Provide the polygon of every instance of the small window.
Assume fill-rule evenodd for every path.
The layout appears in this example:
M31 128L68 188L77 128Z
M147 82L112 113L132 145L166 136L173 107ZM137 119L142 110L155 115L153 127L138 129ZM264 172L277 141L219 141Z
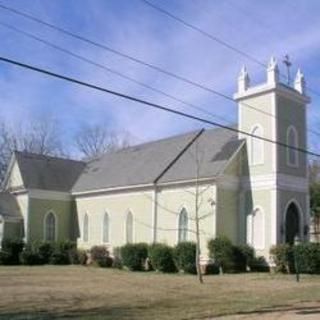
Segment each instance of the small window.
M126 242L128 243L132 243L133 241L133 216L131 212L130 211L127 213L126 222Z
M87 212L84 217L83 224L83 240L84 242L88 242L89 238L89 220Z
M263 164L264 162L264 141L261 139L255 137L263 137L263 131L261 126L260 125L256 125L251 132L252 136L253 135L250 139L250 144L249 148L250 154L250 162L252 165L256 165Z
M298 165L298 150L294 149L293 148L299 148L298 147L298 135L296 129L292 126L290 126L287 131L287 146L288 144L287 151L287 164L290 166L297 167ZM289 147L294 147L292 148L291 148Z
M182 242L187 241L188 225L188 214L185 208L183 208L180 213L179 215L178 228L178 242Z
M49 212L45 217L45 228L44 237L45 241L55 241L56 239L56 219L55 215L51 212Z
M104 243L108 243L109 241L109 216L107 212L104 214L103 221L103 241Z

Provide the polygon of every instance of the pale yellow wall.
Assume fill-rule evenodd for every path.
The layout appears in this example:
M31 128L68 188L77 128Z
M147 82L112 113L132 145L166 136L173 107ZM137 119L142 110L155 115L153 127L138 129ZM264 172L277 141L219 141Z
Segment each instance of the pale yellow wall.
M273 139L274 130L275 126L273 126L275 119L271 116L262 113L262 112L272 114L273 99L273 95L270 93L261 96L253 97L247 99L243 102L240 102L239 121L239 129L245 132L251 133L254 126L259 124L263 129L263 137L270 139ZM250 175L269 174L273 169L272 165L273 161L273 156L274 152L272 148L273 144L268 142L264 142L264 163L252 166L250 166ZM250 138L245 135L241 135L242 138L246 138L250 143ZM250 108L245 105L253 106L255 109ZM248 142L248 151L250 151L249 144Z
M109 232L110 242L108 245L111 249L115 247L121 246L126 243L125 229L126 216L129 209L132 213L134 218L134 242L141 242L152 243L154 240L153 234L154 214L154 189L147 191L102 195L93 197L78 197L76 200L80 233L78 240L79 247L86 248L103 244L102 234L104 213L108 212L110 225ZM195 213L195 188L185 187L169 188L161 188L158 192L157 205L157 231L156 238L157 242L163 242L173 246L177 244L178 230L177 231L178 215L184 206L192 219ZM215 223L214 206L210 205L215 199L215 187L208 185L201 186L199 190L201 194L200 199L202 203L200 207L199 215L209 215L201 221L200 226L202 232L201 241L202 243L201 247L203 255L207 255L207 240L214 237ZM83 242L83 220L87 212L89 219L89 242ZM189 219L190 224L189 228L195 231L195 225L193 220ZM195 241L195 235L190 232L188 240Z
M184 208L186 209L190 218L189 221L189 230L196 231L194 217L195 219L195 187L178 187L176 188L169 188L163 189L158 194L158 227L157 238L159 242L163 242L173 246L177 244L178 236L178 219L180 211ZM202 185L199 189L199 194L201 194L198 202L202 204L199 207L199 216L209 215L200 222L200 228L202 232L200 241L201 243L201 255L205 258L207 254L207 241L215 236L215 214L216 210L215 205L211 205L216 202L216 189L214 185ZM195 241L195 232L188 232L188 240Z
M114 194L82 198L77 198L76 202L80 235L78 242L79 247L89 248L95 245L99 245L103 244L102 240L103 221L104 213L108 211L110 228L109 227L110 246L115 247L121 246L126 243L125 230L126 215L129 210L132 212L134 221L133 225L134 229L133 236L135 242L152 242L152 222L153 191L145 191L145 192ZM83 221L86 212L89 218L89 241L86 243L83 242Z

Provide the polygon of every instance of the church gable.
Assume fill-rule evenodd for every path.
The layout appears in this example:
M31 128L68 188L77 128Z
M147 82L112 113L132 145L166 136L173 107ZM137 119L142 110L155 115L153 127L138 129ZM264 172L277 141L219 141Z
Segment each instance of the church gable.
M11 159L7 173L7 175L4 181L3 188L5 190L9 190L11 191L24 189L24 183L20 169L19 165L15 156L14 154Z

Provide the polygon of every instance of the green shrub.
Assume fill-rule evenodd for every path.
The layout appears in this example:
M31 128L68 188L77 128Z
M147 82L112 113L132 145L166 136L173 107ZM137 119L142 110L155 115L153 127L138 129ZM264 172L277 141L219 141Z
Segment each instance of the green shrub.
M39 254L39 252L35 251L31 246L27 246L22 252L20 256L21 263L25 265L41 265L43 264L43 260Z
M120 252L123 264L130 270L135 271L140 271L144 270L145 263L148 256L148 245L144 243L138 243L136 244L127 244L121 247Z
M294 255L294 256L296 260L298 271L301 273L316 274L320 274L320 244L318 243L302 243L293 247Z
M294 272L294 268L293 253L292 247L288 244L280 244L272 247L271 246L270 253L271 257L275 265L275 270L276 272L287 273Z
M208 244L209 254L211 259L213 259L216 264L221 268L223 272L229 272L233 270L234 266L234 251L232 243L228 238L224 236L221 236L214 239L209 240Z
M113 250L113 261L112 268L121 269L123 268L123 264L121 256L121 248L119 247L115 247Z
M10 265L16 265L20 264L20 255L24 247L24 243L23 241L19 239L15 240L9 239L4 239L2 242L2 252L5 252L2 255L3 264Z
M0 252L0 265L5 265L9 264L8 261L9 263L10 256L7 252L1 251Z
M246 266L246 268L249 267L251 268L251 265L254 263L255 259L255 251L253 247L247 244L242 244L244 245L239 245L238 247L244 257Z
M43 264L48 264L50 261L51 256L54 251L55 247L55 246L53 243L49 242L42 242L38 243L34 243L34 250L37 251L41 259Z
M187 273L195 274L197 273L196 266L196 244L193 242L182 242L178 244L177 244L174 249L174 259L176 267L179 271L183 271Z
M50 264L59 265L67 265L71 263L70 258L70 252L76 250L76 243L69 241L64 241L54 244L54 248L51 254L49 261Z
M169 247L168 245L162 244L154 244L149 247L149 251L148 252L151 264L154 270L156 270L162 272L170 273L178 271L177 270L174 262L173 253L173 248Z
M255 272L270 272L270 270L269 266L266 261L264 257L262 256L258 256L260 257L254 257L252 261L251 261L249 265L250 269L250 271Z
M246 272L247 270L247 258L246 253L243 249L243 247L237 246L232 246L232 255L231 259L232 263L229 270L226 271L233 272Z
M204 273L207 275L216 275L220 273L219 266L217 264L213 263L211 263L207 264L204 268Z
M86 251L80 249L76 251L77 255L77 261L78 259L78 264L82 265L86 265L88 260L88 256ZM77 263L73 263L73 264L77 264Z
M111 267L113 263L113 259L110 256L108 251L105 246L95 246L91 248L90 252L92 261L97 265L100 267Z

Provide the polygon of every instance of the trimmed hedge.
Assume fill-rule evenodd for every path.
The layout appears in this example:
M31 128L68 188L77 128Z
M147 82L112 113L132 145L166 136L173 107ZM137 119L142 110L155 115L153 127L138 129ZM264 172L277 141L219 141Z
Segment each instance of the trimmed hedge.
M320 274L320 244L318 243L302 243L298 245L293 247L293 252L296 259L297 264L297 268L300 273L316 274Z
M229 272L233 269L234 265L233 258L233 247L232 243L227 237L223 236L213 239L209 240L208 245L209 252L210 258L212 258L217 265L221 268L223 272Z
M109 253L105 246L95 246L90 249L91 258L93 263L100 267L104 267L108 268L112 267L113 261L113 259L111 258Z
M175 265L173 255L174 257L174 249L167 245L158 243L150 246L148 251L148 255L153 269L161 272L170 273L177 272L177 269Z
M121 247L120 249L120 253L123 264L125 266L130 270L133 271L141 271L145 270L146 261L148 257L148 245L145 243L138 243L136 244L127 244Z
M275 265L275 271L277 272L286 273L290 273L294 272L294 267L293 252L292 248L293 247L288 244L280 244L271 247L270 252L271 257Z
M2 242L2 246L0 258L0 264L9 265L19 265L20 263L20 255L24 247L24 242L21 240L4 239Z
M195 274L197 273L196 266L196 244L193 242L182 242L178 244L177 244L174 249L174 258L175 264L178 270L187 273Z

